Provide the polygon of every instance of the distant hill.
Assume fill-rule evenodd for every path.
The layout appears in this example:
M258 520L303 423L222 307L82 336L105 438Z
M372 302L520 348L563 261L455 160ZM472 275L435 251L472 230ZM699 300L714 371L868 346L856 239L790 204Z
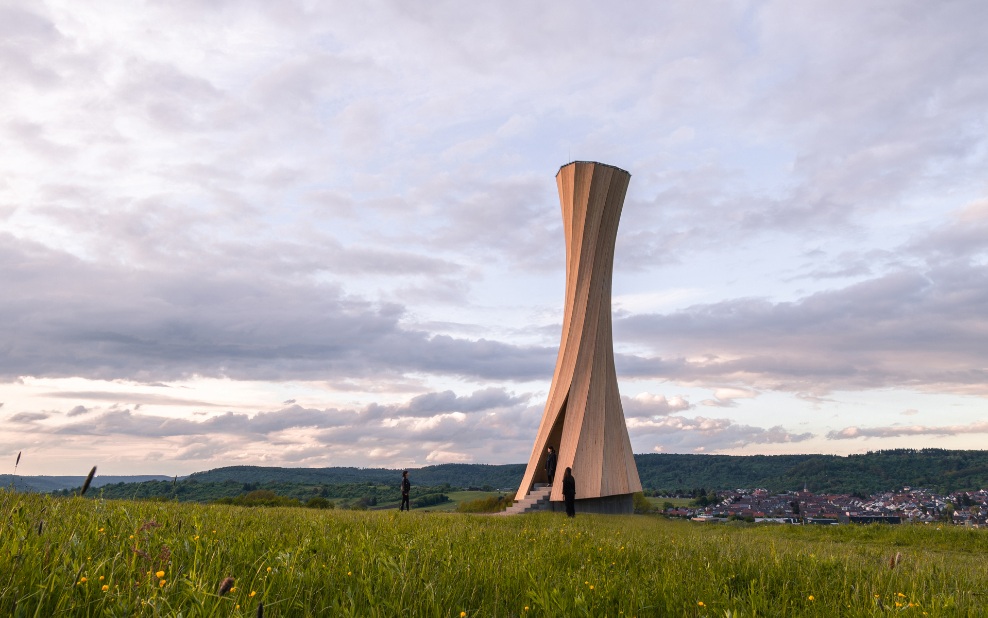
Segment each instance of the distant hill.
M897 490L905 486L930 488L945 493L960 490L976 490L988 487L988 451L929 449L894 449L847 456L813 454L768 456L762 455L740 456L683 454L646 454L634 456L645 488L687 491L697 488L713 489L764 488L773 491L799 490L805 487L815 493L859 493L867 495L882 491Z
M58 490L81 487L86 477L82 476L27 476L3 474L0 477L0 487L13 487L19 491L23 491L45 493ZM125 476L115 475L103 476L96 474L90 486L95 488L110 484L123 483L138 483L150 481L172 480L172 477L160 475L131 475Z
M329 484L370 483L384 485L397 485L401 477L401 469L339 467L319 468L287 468L244 466L231 466L191 474L186 480L198 482L275 483L296 483L316 485ZM415 485L435 486L448 485L454 487L477 487L488 486L498 489L517 489L525 468L524 464L491 465L487 464L442 464L409 469L410 478Z
M763 488L776 492L802 489L805 485L813 493L857 493L865 495L911 486L928 488L942 493L988 488L988 451L955 451L939 449L895 449L848 456L818 455L737 456L688 454L639 454L635 458L645 490L688 494L702 488L706 491L742 488ZM114 486L103 493L108 497L166 497L202 501L239 495L253 488L274 488L298 495L317 493L326 496L353 497L368 492L356 486L396 487L401 475L399 469L341 467L319 468L284 468L249 466L233 466L198 472L176 482L165 476L96 476L94 487ZM443 464L410 469L413 486L458 488L487 487L512 492L519 486L525 465ZM29 477L0 475L2 486L15 486L18 490L47 492L79 487L85 477Z
M687 492L699 488L716 490L759 487L775 491L801 490L804 486L816 493L862 493L868 495L880 491L900 489L904 486L926 487L944 491L988 489L988 451L955 451L940 449L896 449L846 456L812 454L802 455L757 455L743 456L688 454L640 454L635 456L643 486L648 489ZM357 483L394 484L400 476L400 470L373 468L277 468L235 466L191 474L189 479L204 482L268 483L275 482L318 484ZM483 464L445 464L409 470L415 484L434 486L445 485L456 487L487 486L508 490L516 489L524 472L524 464L489 465Z

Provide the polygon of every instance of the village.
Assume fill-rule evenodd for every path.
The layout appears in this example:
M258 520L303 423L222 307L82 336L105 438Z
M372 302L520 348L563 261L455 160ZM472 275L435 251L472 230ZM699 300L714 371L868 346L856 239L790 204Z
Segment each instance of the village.
M771 493L764 489L743 489L719 492L695 503L708 502L705 506L698 505L682 508L667 507L662 510L667 516L687 518L698 522L743 521L803 524L885 523L945 523L975 527L984 527L988 513L988 490L982 489L975 492L957 492L947 495L939 495L930 490L905 487L901 491L880 493L865 497L848 494L815 494L805 489L797 492Z

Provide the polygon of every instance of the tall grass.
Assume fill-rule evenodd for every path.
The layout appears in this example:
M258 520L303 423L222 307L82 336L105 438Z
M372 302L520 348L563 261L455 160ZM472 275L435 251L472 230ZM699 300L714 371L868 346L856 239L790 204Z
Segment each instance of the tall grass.
M60 498L0 491L0 616L254 616L263 601L265 616L601 616L923 616L988 616L984 586L988 579L988 537L983 530L928 526L815 527L695 524L646 516L579 516L574 519L551 513L506 517L430 513L362 512L111 501ZM220 587L225 578L234 578L222 595Z
M494 513L503 511L513 504L513 500L502 496L489 496L473 500L460 502L457 506L456 511L460 513Z

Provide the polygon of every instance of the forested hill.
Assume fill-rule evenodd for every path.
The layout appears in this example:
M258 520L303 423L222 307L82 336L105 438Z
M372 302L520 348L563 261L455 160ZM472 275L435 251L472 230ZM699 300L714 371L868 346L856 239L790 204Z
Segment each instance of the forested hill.
M815 493L862 493L868 495L879 491L900 489L904 486L924 487L943 491L988 489L988 451L954 451L939 449L896 449L849 456L815 455L740 456L685 454L641 454L635 456L643 486L647 489L688 492L696 487L711 490L760 487L773 491L799 490L805 486ZM207 482L336 484L341 483L395 484L400 476L400 470L373 468L279 468L235 466L191 474L187 481ZM409 470L415 485L465 487L488 487L510 490L518 486L524 471L524 464L491 465L481 464L444 464Z
M187 477L187 481L206 482L217 482L234 481L238 483L296 483L316 485L328 484L370 483L384 485L397 485L401 477L401 469L340 467L318 468L289 468L242 466L231 466L195 473ZM443 464L410 469L410 478L415 485L433 486L448 485L454 487L489 487L502 489L517 488L525 469L525 464L490 465L486 464Z
M643 486L652 489L708 489L763 488L773 491L800 490L805 486L813 493L859 493L867 495L886 490L898 490L905 486L931 488L945 493L957 490L988 489L988 451L962 451L938 449L894 449L847 456L821 455L738 456L683 454L644 454L635 456Z
M0 474L0 487L7 487L20 491L45 493L67 488L80 487L85 479L85 475L75 476L28 476L5 474ZM93 480L91 486L95 488L110 484L126 483L130 484L157 481L170 480L171 477L159 475L130 475L126 476L112 475L96 476Z

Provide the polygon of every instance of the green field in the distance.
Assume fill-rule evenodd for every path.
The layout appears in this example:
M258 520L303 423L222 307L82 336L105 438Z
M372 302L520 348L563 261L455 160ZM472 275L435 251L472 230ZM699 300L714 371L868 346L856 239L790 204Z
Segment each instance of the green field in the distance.
M466 491L454 491L447 494L451 501L444 503L423 508L422 511L441 512L451 512L455 511L460 503L474 501L492 497L495 498L502 496L509 500L514 500L514 492ZM396 504L393 508L397 508Z

